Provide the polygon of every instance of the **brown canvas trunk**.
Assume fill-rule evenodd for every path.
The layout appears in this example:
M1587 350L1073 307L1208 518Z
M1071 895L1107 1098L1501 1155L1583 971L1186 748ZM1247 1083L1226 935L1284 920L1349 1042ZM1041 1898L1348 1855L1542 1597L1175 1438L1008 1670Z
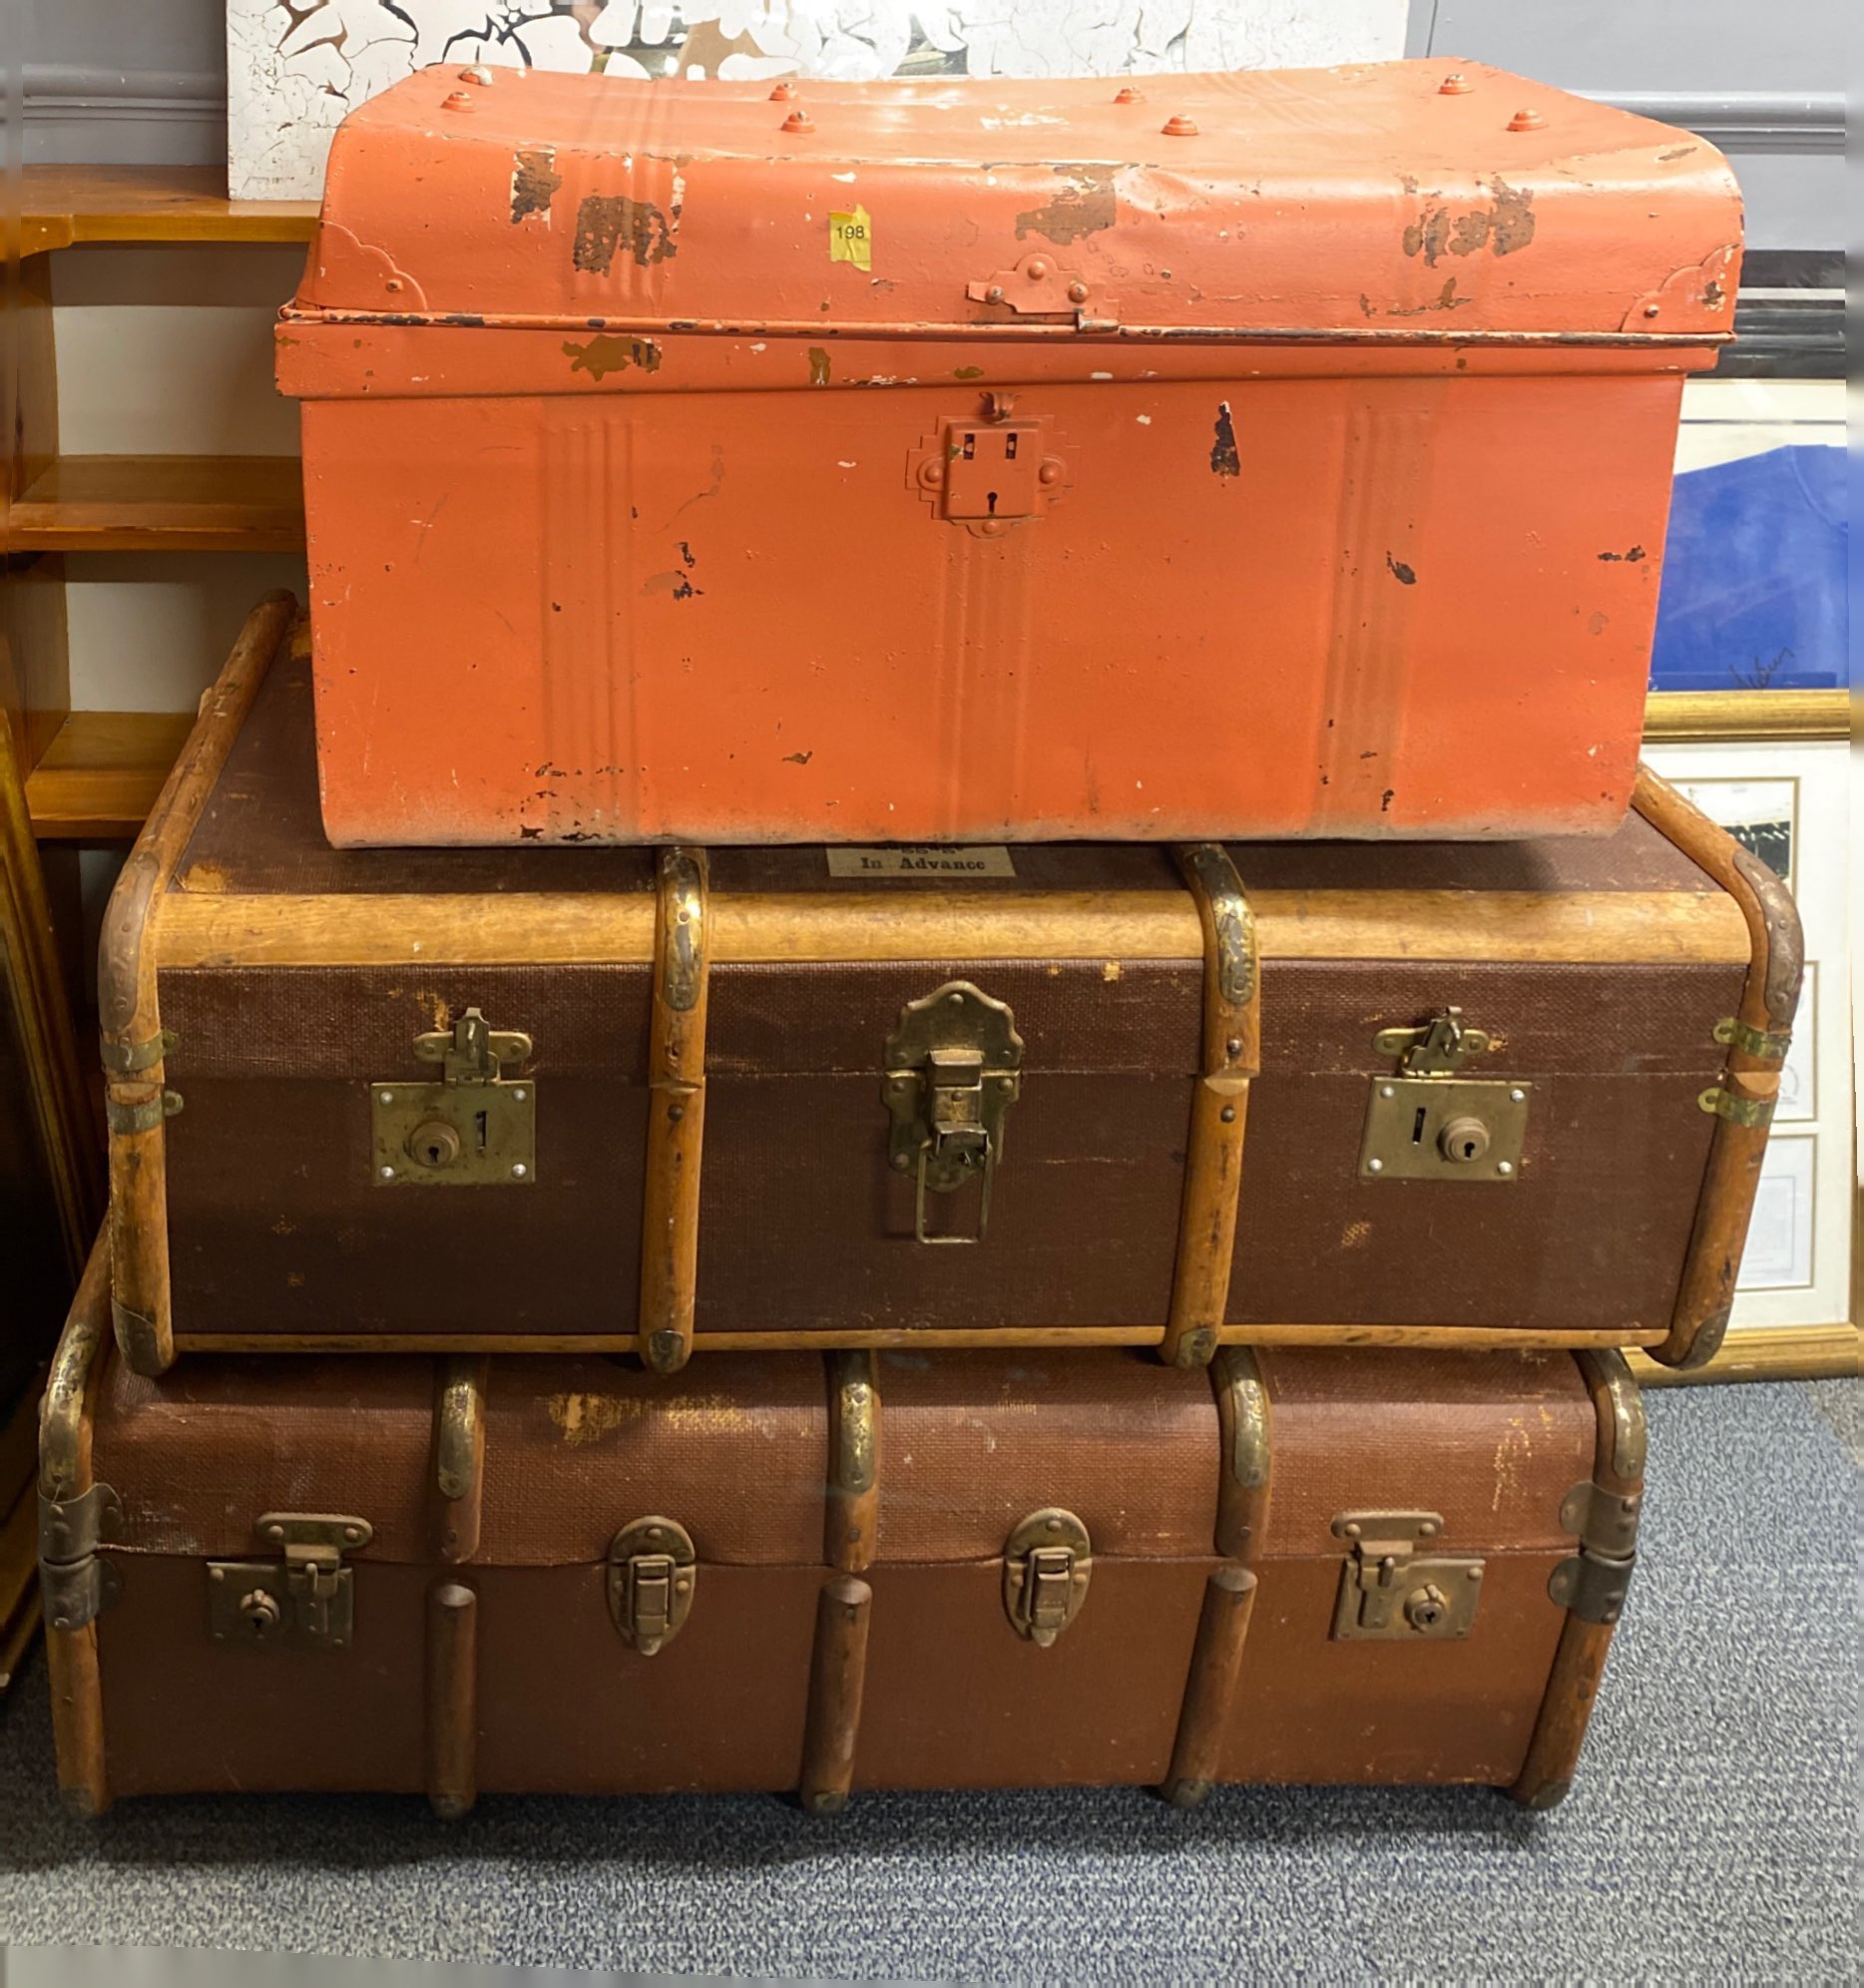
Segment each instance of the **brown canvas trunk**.
M101 1250L59 1352L42 1436L41 1543L62 1781L76 1805L96 1812L117 1795L203 1789L422 1789L449 1814L496 1790L793 1789L824 1810L864 1787L1153 1783L1187 1804L1217 1781L1488 1782L1543 1803L1565 1790L1631 1570L1643 1451L1637 1394L1618 1353L1223 1348L1208 1370L1173 1369L1131 1349L750 1354L662 1377L604 1356L201 1358L156 1381L134 1375L110 1347Z
M1724 1325L1799 971L1796 925L1775 880L1658 781L1641 781L1637 812L1611 838L1504 844L1048 845L997 851L552 849L335 852L317 825L309 674L282 598L256 611L112 901L101 987L111 1097L117 1319L126 1358L153 1374L182 1350L639 1350L663 1372L701 1348L1116 1342L1195 1365L1225 1342L1646 1345L1671 1362L1707 1356Z

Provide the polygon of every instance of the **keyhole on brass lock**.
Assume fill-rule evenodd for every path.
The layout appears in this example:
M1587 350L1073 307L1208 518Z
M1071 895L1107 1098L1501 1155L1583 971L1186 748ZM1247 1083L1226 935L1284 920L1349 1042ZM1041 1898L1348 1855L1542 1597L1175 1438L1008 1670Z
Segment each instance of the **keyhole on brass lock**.
M1483 1157L1492 1142L1488 1126L1481 1120L1472 1116L1460 1116L1450 1120L1444 1127L1439 1137L1440 1149L1448 1160L1458 1163L1471 1163Z
M1411 1626L1422 1631L1433 1629L1443 1621L1448 1605L1446 1596L1434 1585L1428 1585L1411 1593L1407 1599L1404 1613Z
M275 1597L262 1590L256 1590L241 1598L239 1612L255 1640L262 1640L276 1630L281 1620L281 1612Z
M449 1123L435 1120L419 1124L408 1138L407 1149L414 1160L423 1166L435 1170L441 1170L453 1165L460 1158L461 1144L458 1132Z

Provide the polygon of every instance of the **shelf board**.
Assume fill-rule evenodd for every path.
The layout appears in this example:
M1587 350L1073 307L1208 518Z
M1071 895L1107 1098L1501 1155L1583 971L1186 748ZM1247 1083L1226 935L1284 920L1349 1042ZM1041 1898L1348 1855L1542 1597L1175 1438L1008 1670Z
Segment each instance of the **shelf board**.
M139 832L196 721L191 713L76 712L69 715L24 785L34 835L47 840L111 841L132 838Z
M21 208L21 254L32 255L84 243L307 243L318 212L315 202L231 202L226 198L226 170L214 167L39 166L24 168Z
M10 551L290 551L304 547L301 465L295 456L96 456L59 457L28 485L10 511L6 536Z

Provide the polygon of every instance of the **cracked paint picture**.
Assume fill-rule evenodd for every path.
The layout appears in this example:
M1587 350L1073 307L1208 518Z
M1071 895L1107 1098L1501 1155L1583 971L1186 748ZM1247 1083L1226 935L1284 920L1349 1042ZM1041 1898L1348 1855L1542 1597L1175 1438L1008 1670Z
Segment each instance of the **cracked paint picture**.
M318 199L331 134L348 110L414 70L439 62L503 64L646 79L671 76L747 80L794 76L842 81L951 76L1030 78L1296 67L1396 58L1403 50L1407 0L1336 0L1322 11L1291 0L955 0L945 6L908 0L696 0L680 6L640 0L228 0L230 194L236 200Z

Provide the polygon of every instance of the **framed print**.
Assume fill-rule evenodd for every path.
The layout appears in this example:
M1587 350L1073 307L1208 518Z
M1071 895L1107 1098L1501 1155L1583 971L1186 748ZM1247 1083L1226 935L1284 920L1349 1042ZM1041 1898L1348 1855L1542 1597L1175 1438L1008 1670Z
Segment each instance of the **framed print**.
M1644 753L1650 764L1785 879L1793 892L1804 930L1807 969L1745 1252L1733 1320L1735 1327L1806 1328L1850 1322L1855 1117L1848 955L1850 770L1848 746L1840 741L1776 742L1750 740L1698 745L1650 744Z

